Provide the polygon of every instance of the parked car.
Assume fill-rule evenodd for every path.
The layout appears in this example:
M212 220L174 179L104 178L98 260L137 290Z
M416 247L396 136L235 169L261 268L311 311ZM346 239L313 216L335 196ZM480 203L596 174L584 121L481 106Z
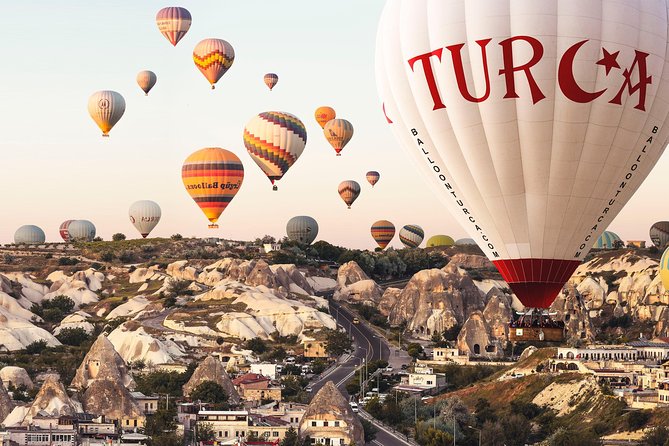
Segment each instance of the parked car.
M287 357L284 362L289 365L294 365L296 363L296 359L293 357Z
M390 366L385 367L384 371L388 373L389 373L393 372L394 368L393 367L389 365Z
M313 390L312 386L307 386L305 390L307 391L305 392L312 393L313 391Z
M354 401L350 401L349 404L352 410L352 412L357 413L359 412L358 404Z
M359 318L355 317L354 317L352 321L354 325L355 323L356 325L360 323Z
M408 367L408 365L406 364L402 364L401 366L401 370L406 370Z

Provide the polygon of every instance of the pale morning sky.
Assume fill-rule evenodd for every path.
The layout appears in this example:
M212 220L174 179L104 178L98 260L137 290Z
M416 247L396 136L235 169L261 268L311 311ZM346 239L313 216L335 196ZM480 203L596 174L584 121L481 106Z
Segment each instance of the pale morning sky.
M5 62L0 73L0 110L2 123L0 135L2 210L0 221L0 243L12 242L15 229L22 224L36 224L45 230L48 241L59 241L58 226L65 219L88 219L94 222L100 235L108 240L115 231L138 237L126 214L130 203L149 198L159 203L164 216L152 235L216 236L237 239L251 239L264 234L284 236L286 220L295 215L309 215L319 220L319 238L348 247L374 248L368 227L377 219L388 219L396 225L419 224L428 236L440 233L459 238L467 235L438 203L390 132L379 107L374 76L375 29L384 0L339 0L335 3L318 0L181 1L177 4L190 10L194 24L175 49L157 30L154 14L167 3L152 1L21 1L2 5L5 16L0 51ZM219 146L235 152L245 165L245 180L241 190L220 219L218 230L208 230L206 218L185 191L180 178L181 163L192 151L209 146ZM242 141L243 126L254 114L271 110L295 113L307 125L308 143L302 156L279 184L279 191L274 193L268 180L247 154ZM665 154L648 179L610 227L624 239L648 239L648 228L655 220L669 219L669 208L663 201L669 162ZM213 91L191 60L192 49L200 40L210 37L226 39L236 49L235 63ZM107 138L103 138L85 108L90 94L103 88L121 92L127 103L126 113ZM336 157L312 115L319 105L329 105L355 126L355 135L340 157ZM363 191L350 211L336 193L340 180L358 180ZM142 69L154 70L159 80L147 98L137 85L134 77ZM264 86L262 76L269 71L279 74L280 80L272 93ZM382 178L373 190L363 177L367 170L379 170ZM396 236L391 246L401 246Z

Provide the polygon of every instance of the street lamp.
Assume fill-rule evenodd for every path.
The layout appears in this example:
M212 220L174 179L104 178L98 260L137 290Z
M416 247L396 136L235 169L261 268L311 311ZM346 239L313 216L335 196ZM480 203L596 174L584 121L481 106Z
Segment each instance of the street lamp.
M482 430L477 428L470 425L468 427L474 430L478 431L479 435L479 440L478 445L481 446L481 442Z

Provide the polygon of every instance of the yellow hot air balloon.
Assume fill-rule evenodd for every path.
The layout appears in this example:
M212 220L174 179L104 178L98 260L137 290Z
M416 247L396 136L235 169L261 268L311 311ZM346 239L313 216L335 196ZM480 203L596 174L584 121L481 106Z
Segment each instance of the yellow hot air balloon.
M242 184L244 176L244 169L241 161L233 152L220 148L204 148L193 153L186 159L182 167L182 181L187 191L211 223L208 227L213 228L219 227L215 223L239 190Z
M193 51L193 59L196 66L210 83L213 90L216 83L228 70L232 66L235 56L234 48L226 41L221 39L208 38L199 42Z
M428 248L431 247L452 246L456 243L452 237L445 235L434 235L427 240L426 245Z
M663 286L665 290L665 293L669 293L669 248L667 248L662 255L659 267L659 272Z
M319 125L324 128L327 123L328 122L336 117L336 113L334 109L328 106L322 106L317 108L315 112L315 118Z
M90 96L88 103L88 110L91 117L102 131L104 137L109 137L108 133L124 114L125 108L125 100L119 93L109 90L105 90L97 92Z
M328 141L336 151L337 156L340 156L342 150L351 139L354 131L352 125L349 121L342 119L335 119L328 121L324 128L324 135Z

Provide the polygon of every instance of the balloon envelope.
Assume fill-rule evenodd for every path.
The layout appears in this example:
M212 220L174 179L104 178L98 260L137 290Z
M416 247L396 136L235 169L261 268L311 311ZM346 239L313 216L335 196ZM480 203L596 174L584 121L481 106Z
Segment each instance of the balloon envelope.
M661 221L653 224L650 229L649 233L652 243L657 247L663 249L669 244L669 221Z
M95 237L96 229L92 222L85 220L75 220L70 223L68 229L69 237L69 241L81 241L88 242L92 241Z
M462 238L457 240L456 239L455 245L477 245L476 241L474 239L470 238Z
M17 229L14 235L14 244L40 244L45 242L45 234L43 230L37 226L33 225L23 225Z
M548 0L538 3L503 0L493 2L465 1L390 0L386 3L377 34L377 85L391 128L446 206L493 262L525 307L548 308L586 254L597 236L607 227L646 177L664 150L669 134L669 88L667 64L667 0L644 0L572 2Z
M124 114L126 105L123 97L117 92L109 90L105 90L97 92L90 96L88 103L88 110L91 117L102 131L104 136L107 137L109 132Z
M663 286L665 290L665 293L669 292L669 247L663 253L660 262L659 268L659 272Z
M317 108L315 112L315 118L319 125L324 128L327 123L328 122L336 117L336 113L334 109L330 107L326 106L322 106Z
M324 135L327 140L335 150L338 156L351 139L353 135L353 126L349 121L342 119L332 119L325 124L324 131Z
M307 139L306 128L300 119L290 113L278 112L264 112L254 117L245 125L243 136L244 144L249 154L257 165L261 168L272 184L283 177L288 170L297 160L304 150Z
M351 180L347 180L340 183L338 187L338 192L343 201L347 204L348 208L350 209L352 205L358 197L361 189L359 184L355 181Z
M186 9L182 7L167 7L160 9L156 16L156 23L161 34L174 46L183 38L188 31L192 22L192 18L190 12Z
M145 92L145 95L148 95L149 91L153 88L157 80L155 73L149 70L139 71L136 80L141 89Z
M316 239L319 229L317 221L313 218L308 216L297 216L290 219L287 224L286 229L287 235L290 240L292 240L309 245Z
M372 185L372 187L379 181L380 177L380 176L379 172L375 171L371 171L367 172L366 177L367 181Z
M394 225L390 221L384 220L380 220L371 225L371 234L373 238L381 249L384 250L393 238L396 230Z
M149 200L141 200L132 204L129 209L129 218L131 222L143 238L146 238L159 222L161 217L161 208L156 202Z
M426 243L427 248L428 247L450 246L454 246L455 242L452 237L445 235L434 235L429 238Z
M184 162L182 168L182 180L186 190L211 223L210 228L217 228L215 224L222 213L238 192L242 184L244 176L244 169L240 160L233 152L220 148L205 148L192 153Z
M273 73L268 73L264 75L264 82L270 90L271 91L278 82L278 75Z
M61 237L65 242L69 242L69 232L68 230L70 223L74 221L75 220L65 220L59 227L59 233Z
M604 231L592 247L592 248L599 249L614 249L617 242L622 242L621 238L616 234L610 231Z
M420 226L416 225L406 225L401 228L399 234L400 240L406 248L415 248L419 246L422 242L424 237L424 231Z
M197 44L193 51L193 60L196 66L210 83L213 90L217 82L228 70L232 65L234 61L235 55L234 49L226 40L210 38L203 40Z

